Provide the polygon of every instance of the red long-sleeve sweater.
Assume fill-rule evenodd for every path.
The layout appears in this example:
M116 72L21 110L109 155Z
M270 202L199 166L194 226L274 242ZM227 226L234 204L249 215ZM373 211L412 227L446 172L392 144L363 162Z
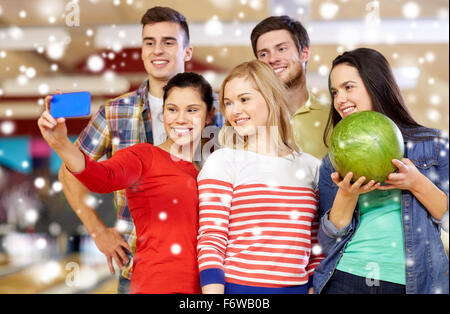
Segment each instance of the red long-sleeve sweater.
M200 293L198 268L196 251L198 224L198 195L196 178L198 173L193 164L182 160L174 160L176 157L161 149L150 144L142 143L120 150L109 159L102 162L96 162L85 156L86 166L84 171L74 174L90 191L97 193L109 193L116 190L125 189L131 214L135 225L137 234L136 253L134 257L130 293Z

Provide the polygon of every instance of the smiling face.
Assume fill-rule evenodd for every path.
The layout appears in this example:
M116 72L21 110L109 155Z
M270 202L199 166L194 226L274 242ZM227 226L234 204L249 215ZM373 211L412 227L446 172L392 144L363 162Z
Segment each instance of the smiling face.
M173 87L169 92L169 93L164 104L164 125L166 133L171 144L175 144L181 146L189 145L200 141L207 116L207 106L202 99L200 94L197 89L190 87L181 88L179 87Z
M173 22L157 22L159 23L147 24L143 27L142 36L143 39L141 57L150 79L155 79L161 81L167 81L172 77L178 73L184 72L184 63L192 58L192 47L188 46L184 47L185 35L180 25Z
M334 107L341 117L344 118L353 113L363 111L373 110L373 104L370 96L356 68L352 66L343 63L334 67L330 75L331 89L330 89L333 100Z
M257 90L251 80L247 78L237 77L230 80L226 85L224 89L224 94L223 101L225 108L225 117L227 120L240 136L255 135L259 127L266 126L268 122L269 111L265 100L261 93Z
M309 57L309 47L303 47L301 55L295 44L289 31L282 29L278 30L270 31L261 35L258 39L256 45L256 53L258 60L262 61L270 65L282 82L289 86L293 85L304 77L304 66Z

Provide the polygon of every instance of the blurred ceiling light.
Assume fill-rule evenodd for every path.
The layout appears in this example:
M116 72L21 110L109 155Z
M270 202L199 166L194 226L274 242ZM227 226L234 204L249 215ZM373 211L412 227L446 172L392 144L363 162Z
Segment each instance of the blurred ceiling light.
M52 38L53 42L65 42L67 38L71 38L64 28L60 27L21 27L13 26L8 28L0 28L0 49L11 50L34 50L38 47L46 46L49 42L49 38Z
M322 4L321 3L319 11L321 16L325 19L327 20L332 19L334 18L339 10L339 6L333 2L326 2Z
M204 26L204 34L208 35L209 36L218 36L223 35L224 31L224 28L222 23L216 15L215 15L210 19L208 20Z
M410 19L414 19L418 17L420 13L420 6L415 2L408 2L404 4L402 8L402 13L405 18Z
M96 75L85 75L66 77L36 77L31 80L28 80L25 75L21 75L28 81L22 85L18 82L16 78L7 79L3 80L1 87L3 92L3 95L9 97L19 97L36 96L38 91L41 95L53 92L59 89L63 92L89 91L94 95L111 95L111 89L115 91L115 94L123 93L129 90L130 86L130 83L126 77L117 76L112 80L108 80L110 76ZM99 84L102 80L106 84Z

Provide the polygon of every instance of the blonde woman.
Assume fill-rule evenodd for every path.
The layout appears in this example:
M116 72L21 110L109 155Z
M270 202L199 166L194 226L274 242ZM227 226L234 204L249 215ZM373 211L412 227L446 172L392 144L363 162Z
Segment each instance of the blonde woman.
M318 171L320 162L311 155L300 152L293 138L287 109L286 90L271 68L263 62L255 60L236 66L223 82L219 97L221 111L226 119L219 141L223 148L214 152L206 162L198 177L199 199L199 217L198 258L201 284L203 293L308 293L314 269L323 257L317 244Z

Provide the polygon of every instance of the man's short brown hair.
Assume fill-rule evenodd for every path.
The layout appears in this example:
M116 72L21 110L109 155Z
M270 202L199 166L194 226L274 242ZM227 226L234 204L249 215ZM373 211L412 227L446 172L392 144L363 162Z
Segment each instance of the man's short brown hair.
M176 23L180 25L185 34L185 39L184 44L185 48L189 44L190 40L189 31L188 25L184 16L184 15L173 9L168 7L155 6L148 10L143 16L140 23L144 26L148 24L152 24L160 22L171 22Z
M266 33L271 31L284 29L289 31L294 42L299 52L305 47L309 48L310 42L308 34L306 30L302 24L298 21L294 20L288 16L285 15L281 16L272 16L265 19L256 25L251 34L251 40L253 51L256 58L257 56L257 50L256 46L258 38L262 35Z

